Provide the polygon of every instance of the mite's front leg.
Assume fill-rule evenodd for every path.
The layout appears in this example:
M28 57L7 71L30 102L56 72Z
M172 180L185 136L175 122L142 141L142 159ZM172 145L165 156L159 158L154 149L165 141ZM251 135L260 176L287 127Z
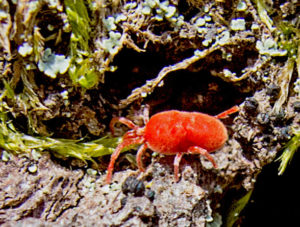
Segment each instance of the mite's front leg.
M199 154L203 155L212 163L215 168L217 168L217 164L215 162L213 158L209 153L208 151L198 146L192 146L190 147L189 147L187 152L191 154Z

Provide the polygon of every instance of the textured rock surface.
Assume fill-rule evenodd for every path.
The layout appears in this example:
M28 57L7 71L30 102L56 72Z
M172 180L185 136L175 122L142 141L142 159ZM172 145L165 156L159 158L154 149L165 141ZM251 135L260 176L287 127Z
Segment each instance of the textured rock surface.
M44 220L54 221L67 210L77 205L80 199L80 195L78 191L77 185L83 176L83 171L79 170L72 171L61 166L53 163L50 159L49 155L44 155L36 164L38 170L34 173L29 172L28 168L35 162L25 157L14 157L10 162L0 162L0 197L3 198L0 202L0 223L15 220L19 220L26 217L32 217Z
M149 107L151 115L160 111L173 109L205 112L213 115L238 104L242 110L221 121L228 127L229 138L224 147L212 154L218 166L216 170L206 158L195 155L184 155L180 165L180 182L174 183L173 162L174 156L146 155L143 161L148 164L145 174L135 171L135 163L123 153L117 161L111 186L104 184L105 170L109 159L95 160L101 169L94 174L85 170L89 167L76 159L65 163L46 153L39 159L25 155L6 157L0 161L0 225L13 226L203 226L216 220L220 224L224 220L223 203L230 191L251 191L263 166L271 162L283 144L292 137L292 128L299 127L299 76L295 66L299 67L299 42L295 31L297 26L296 1L227 1L223 0L147 1L97 1L90 5L82 3L79 11L65 10L72 7L73 1L1 1L0 30L0 70L1 74L0 89L0 115L9 115L8 119L0 119L4 123L13 123L19 132L62 138L89 139L108 134L109 120L114 116L125 116L137 123L143 124L145 110ZM44 51L50 48L52 52L74 60L69 72L76 68L76 78L71 79L69 74L56 75L56 79L50 78L37 68ZM82 83L89 80L88 76L92 76L95 80L90 89L82 89ZM19 49L26 44L36 49L25 54ZM257 7L263 2L268 2L271 11ZM85 6L87 20L77 20L83 11ZM85 40L87 49L83 50L76 40ZM132 175L131 185L125 187L124 182ZM77 48L78 55L72 56L72 47ZM286 27L276 22L287 19ZM121 136L125 127L119 126ZM2 144L5 149L16 151ZM80 29L84 35L76 34Z

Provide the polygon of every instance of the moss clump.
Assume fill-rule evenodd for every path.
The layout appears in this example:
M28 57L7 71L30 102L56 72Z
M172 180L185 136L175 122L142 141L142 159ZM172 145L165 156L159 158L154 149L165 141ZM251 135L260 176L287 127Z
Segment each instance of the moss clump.
M83 142L82 140L60 139L55 139L48 137L36 137L24 134L17 131L12 123L8 118L6 113L1 106L0 113L0 146L3 150L2 153L2 160L6 161L10 158L7 152L8 151L19 154L26 153L31 153L42 152L48 150L52 152L57 156L62 157L70 157L77 158L85 162L89 160L95 163L93 158L99 157L105 155L111 154L120 141L121 138L117 137L113 138L109 137L104 137L88 142Z

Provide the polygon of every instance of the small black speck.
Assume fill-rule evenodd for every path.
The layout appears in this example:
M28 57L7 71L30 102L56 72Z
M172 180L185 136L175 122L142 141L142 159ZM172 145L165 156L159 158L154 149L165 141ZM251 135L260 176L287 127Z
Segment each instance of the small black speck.
M264 142L265 142L269 144L272 140L273 137L270 135L263 135L263 137L262 137Z
M257 116L257 120L260 124L264 125L269 123L270 121L269 115L266 113L259 113Z
M280 110L275 116L274 122L275 124L279 124L284 122L285 118L286 115L284 110Z
M138 212L139 212L143 209L139 206L135 206L137 207L134 207L134 210Z
M246 98L244 106L244 110L245 109L247 113L252 114L254 114L256 112L258 105L258 103L256 99L252 97L248 98Z
M133 194L136 196L142 196L144 194L145 188L145 187L142 181L139 181L136 177L132 176L129 176L125 181L122 186L122 190L124 194L132 193Z
M297 101L293 103L294 110L298 112L300 112L300 101Z
M146 197L151 201L153 201L155 197L155 191L151 190L148 190L146 193Z
M122 208L126 205L127 201L127 197L125 197L121 199L121 206Z
M280 92L280 88L279 86L275 84L271 84L268 88L267 86L266 92L267 96L268 94L272 100L276 100L278 97Z
M281 142L282 141L288 141L291 137L290 133L290 129L288 126L286 127L281 128L279 132L281 133L279 135L278 138Z

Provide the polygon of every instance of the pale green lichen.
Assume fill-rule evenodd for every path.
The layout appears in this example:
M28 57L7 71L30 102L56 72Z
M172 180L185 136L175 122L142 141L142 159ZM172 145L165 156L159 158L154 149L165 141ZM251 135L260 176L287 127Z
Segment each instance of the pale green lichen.
M165 16L168 20L169 19L174 16L177 10L175 6L167 6L166 8L166 12Z
M128 18L123 14L117 14L115 19L115 23L117 24L121 22L126 20Z
M53 54L51 50L52 49L47 48L44 53L44 54L40 60L39 59L38 66L39 70L43 72L48 76L55 79L58 73L63 74L67 71L70 65L70 59L65 57L64 55Z
M41 157L42 156L40 152L39 152L34 149L32 149L31 153L31 157L36 161L38 161Z
M266 55L273 56L285 56L287 55L287 51L286 50L282 50L278 48L278 44L271 38L267 38L267 39L260 41L259 39L256 43L256 47L261 55Z
M231 72L230 70L225 68L223 71L224 76L228 78L232 78L236 76L236 73Z
M102 43L104 50L112 55L114 55L118 52L119 48L121 45L120 38L121 40L121 33L112 31L110 31L109 34L109 38L102 41Z
M103 23L105 27L108 31L115 30L116 30L117 26L115 24L115 18L111 16L107 17L109 18L103 19Z
M182 19L183 16L178 14L177 9L174 5L170 4L169 1L165 1L161 2L158 0L146 0L142 5L141 13L145 15L149 15L154 14L153 18L157 21L162 21L165 19L169 21L176 27L176 26L180 26Z
M150 15L151 13L151 8L147 5L145 5L142 9L142 14L146 15Z
M207 15L206 16L205 14L204 19L206 22L210 22L212 20L211 16Z
M211 44L213 40L210 38L208 39L204 39L202 42L203 46L207 47Z
M247 10L247 5L244 1L240 1L237 6L237 11L243 12Z

